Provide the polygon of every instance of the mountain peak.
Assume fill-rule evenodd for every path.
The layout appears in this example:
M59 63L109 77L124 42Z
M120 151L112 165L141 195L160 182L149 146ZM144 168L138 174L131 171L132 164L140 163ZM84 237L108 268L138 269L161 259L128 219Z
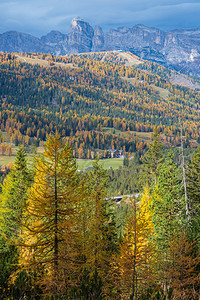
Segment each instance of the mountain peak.
M88 36L92 36L94 35L94 31L93 29L88 22L85 21L79 17L76 17L72 19L70 27L70 33L75 32L77 32L85 34Z
M90 24L79 17L75 17L72 21L70 27L69 41L69 45L71 49L70 52L73 53L86 52L90 52L92 47L92 39L94 35L94 31Z
M74 19L73 17L72 22L75 21L85 21L83 19L78 16L74 17Z
M39 39L32 36L14 31L0 34L0 51L15 52L49 52L58 55L63 55L75 53L81 53L95 51L103 51L116 50L129 51L138 56L144 59L158 62L164 65L194 76L200 76L200 68L199 64L200 56L200 29L179 29L167 32L161 30L153 27L148 27L144 25L140 24L135 25L131 28L123 26L116 29L111 29L105 34L99 25L94 28L87 22L78 16L72 19L70 27L70 33L64 34L54 30Z

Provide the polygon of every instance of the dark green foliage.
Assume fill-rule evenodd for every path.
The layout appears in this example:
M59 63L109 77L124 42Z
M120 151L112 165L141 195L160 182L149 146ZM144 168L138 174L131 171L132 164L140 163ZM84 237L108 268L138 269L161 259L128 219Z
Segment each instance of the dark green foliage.
M18 150L15 162L13 168L6 178L2 187L2 193L0 196L0 214L1 218L0 227L0 275L0 288L3 294L8 297L13 297L13 299L22 296L21 294L25 288L26 284L27 278L26 274L22 272L19 276L18 280L14 286L11 280L10 275L17 270L18 256L18 252L16 246L19 240L20 236L22 216L22 212L24 211L26 204L27 194L27 190L30 185L31 181L31 175L27 168L26 161L26 155L22 146L20 146Z
M2 172L0 172L0 193L2 190L2 185L5 178L6 178L6 174Z
M123 199L118 203L114 204L113 208L114 216L115 214L116 226L117 234L119 239L121 240L123 236L125 231L126 219L128 213L130 209L130 204L126 203Z
M84 229L85 229L86 240L84 240L85 245L83 252L85 257L82 268L81 293L86 294L84 299L101 299L105 297L105 293L111 297L112 297L112 288L113 284L111 278L111 269L112 259L118 250L118 243L115 218L113 211L113 205L111 205L110 199L106 198L106 194L107 178L106 173L99 164L96 158L93 164L93 169L87 172L86 176L87 184L86 182L87 199L88 197L87 203Z
M2 194L0 200L1 213L1 217L3 221L0 229L3 235L7 239L14 243L19 236L21 227L21 219L23 210L25 209L27 196L27 190L31 183L31 173L27 170L26 156L25 151L21 145L18 150L17 154L13 168L7 177L2 187Z
M190 162L187 169L187 189L190 202L190 205L191 213L193 216L197 214L200 214L200 147L199 147L194 154L191 161Z
M152 137L153 141L151 144L149 144L148 150L143 159L142 160L144 164L144 176L147 184L151 185L157 182L157 180L159 173L160 168L164 159L163 156L163 145L160 141L159 139L160 135L157 127L155 127Z
M127 167L129 166L129 160L127 155L124 157L123 164L126 168Z
M140 183L140 179L139 177L142 163L140 157L140 155L137 151L132 159L128 159L126 160L128 165L126 168L120 168L115 170L111 169L107 171L109 178L108 194L111 196L122 195L128 195L139 192L141 187Z
M94 275L92 278L89 275L89 273L86 269L81 279L81 283L78 289L74 288L74 292L72 289L71 296L72 294L72 299L76 299L76 298L85 300L86 299L91 300L95 299L99 300L103 299L102 292L102 286L103 284L101 279L98 275L98 273L96 269Z
M16 281L12 280L12 274L13 274L17 271L18 265L18 252L15 246L7 246L7 250L1 251L0 252L0 299L19 299L23 297L24 296L28 297L28 299L38 299L34 297L38 292L41 293L36 285L34 287L31 281L31 277L27 276L26 272L21 272L18 276L17 280ZM5 241L0 240L1 246Z
M171 152L170 152L165 162L161 165L157 184L155 188L153 203L153 219L155 231L155 236L156 242L160 250L166 250L169 246L171 239L177 235L178 231L184 223L183 194L183 190L179 176L179 172L176 164L173 160L173 156Z
M9 278L12 273L16 270L16 267L14 265L17 261L16 257L17 255L15 247L11 246L6 248L8 249L4 251L0 251L0 293L2 298L1 299L9 295L11 291L10 292ZM6 242L1 238L0 241L1 246L2 248L2 244Z
M200 248L200 147L199 147L194 154L188 166L186 176L187 190L189 201L190 221L191 225L190 227L193 238L194 239L198 241Z

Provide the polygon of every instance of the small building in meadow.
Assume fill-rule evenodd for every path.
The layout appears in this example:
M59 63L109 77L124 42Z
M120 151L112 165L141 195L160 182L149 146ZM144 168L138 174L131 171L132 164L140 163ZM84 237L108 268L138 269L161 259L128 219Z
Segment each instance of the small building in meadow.
M112 158L124 158L124 154L123 150L109 149L107 151L108 156L110 156Z

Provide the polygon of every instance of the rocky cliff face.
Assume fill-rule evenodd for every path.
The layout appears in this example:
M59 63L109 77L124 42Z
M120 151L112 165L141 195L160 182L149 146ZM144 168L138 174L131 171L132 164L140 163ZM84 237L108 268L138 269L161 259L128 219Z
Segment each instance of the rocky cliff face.
M54 46L53 47L63 43L66 37L67 36L63 34L58 31L51 31L51 32L46 35L47 36L42 36L41 38L41 42L50 46Z
M0 35L0 51L5 52L48 52L52 50L47 44L43 43L40 39L30 35L14 31L9 31Z
M15 52L48 52L57 55L62 55L95 51L115 50L130 51L144 59L155 61L172 68L190 75L200 76L200 29L192 29L186 30L182 29L169 32L165 32L155 28L151 28L141 25L137 25L131 28L121 27L117 29L113 29L106 33L97 25L94 29L86 22L78 17L72 20L69 34L63 34L57 31L52 31L40 39L26 34L15 32L7 32L0 35L0 51Z
M104 49L115 50L130 51L144 59L155 61L164 65L167 67L171 67L178 71L181 71L189 75L200 76L200 29L188 30L176 30L169 32L165 32L155 28L151 28L141 25L137 25L130 29L125 27L112 30L105 34L104 39Z
M75 53L90 52L92 47L92 40L94 35L94 31L92 27L89 24L78 17L72 20L70 27L70 32L68 41L69 53Z
M101 28L102 27L96 26L94 30L94 34L92 42L92 47L91 51L96 52L101 51L104 47L104 34Z
M63 34L58 31L52 31L46 35L41 37L41 42L46 45L51 49L50 53L55 53L53 54L59 55L65 52L66 52L65 49L64 45L66 44L66 41L68 41L68 36Z

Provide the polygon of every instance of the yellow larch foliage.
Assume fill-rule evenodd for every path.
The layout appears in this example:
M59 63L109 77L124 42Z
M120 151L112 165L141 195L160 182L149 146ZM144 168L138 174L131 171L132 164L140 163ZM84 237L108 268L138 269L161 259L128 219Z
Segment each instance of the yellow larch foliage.
M122 299L129 299L130 295L132 299L136 299L136 293L141 294L145 290L145 286L149 285L153 285L154 278L154 256L155 250L151 238L154 233L154 229L152 221L152 209L151 211L152 199L148 189L146 188L141 198L140 203L136 203L137 199L133 199L131 203L131 208L127 217L126 232L123 241L121 245L119 263L121 274L121 278L120 282L121 286L121 293Z

